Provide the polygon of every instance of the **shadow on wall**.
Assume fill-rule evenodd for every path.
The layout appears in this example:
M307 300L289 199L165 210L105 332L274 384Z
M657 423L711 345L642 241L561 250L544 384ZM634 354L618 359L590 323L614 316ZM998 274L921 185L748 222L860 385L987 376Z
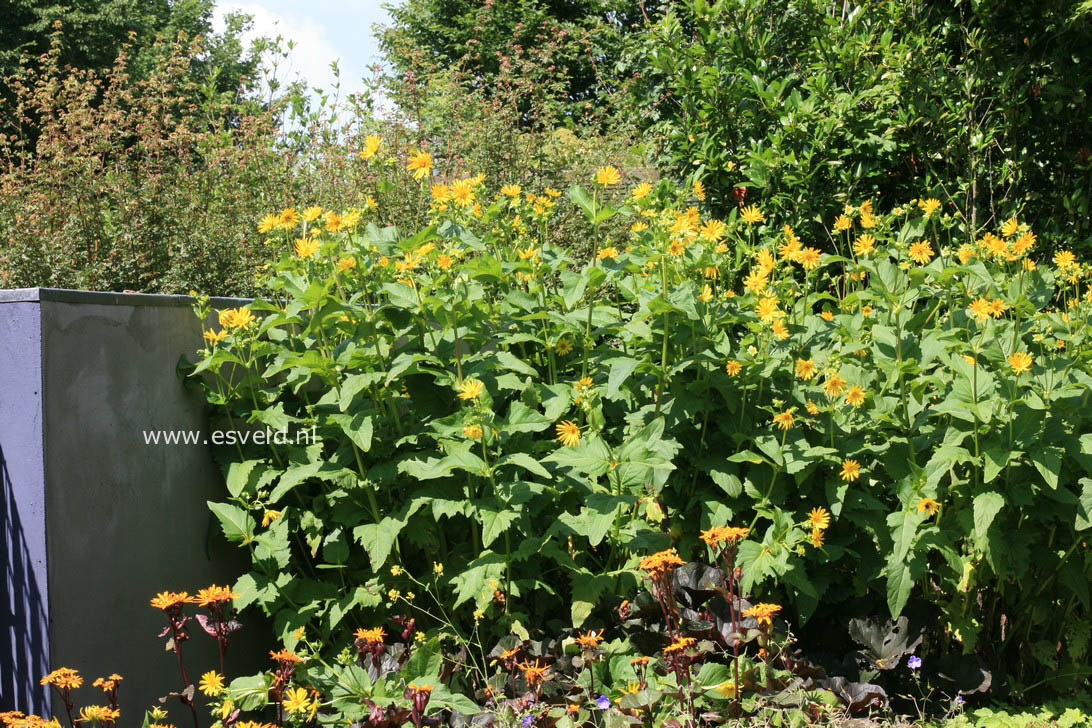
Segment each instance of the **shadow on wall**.
M46 608L16 504L15 487L10 477L3 451L0 449L0 519L2 523L2 537L0 541L0 562L5 563L5 592L0 615L0 711L16 710L42 714L48 710L45 688L38 683L48 671L48 656L45 652L48 627ZM17 699L24 697L26 686L33 686L33 705L17 705Z

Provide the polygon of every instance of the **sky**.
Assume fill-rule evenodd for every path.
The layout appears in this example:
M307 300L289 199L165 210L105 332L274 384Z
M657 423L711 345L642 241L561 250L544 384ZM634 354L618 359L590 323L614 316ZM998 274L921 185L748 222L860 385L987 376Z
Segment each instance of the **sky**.
M363 89L361 78L370 74L368 68L380 61L378 45L372 30L372 24L389 22L389 16L381 6L382 0L220 0L215 9L214 30L222 29L222 18L228 12L241 11L253 17L253 35L275 37L279 35L296 43L287 61L289 68L279 70L278 77L283 81L290 80L297 75L308 82L309 86L330 89L335 77L329 65L337 60L340 70L342 96Z

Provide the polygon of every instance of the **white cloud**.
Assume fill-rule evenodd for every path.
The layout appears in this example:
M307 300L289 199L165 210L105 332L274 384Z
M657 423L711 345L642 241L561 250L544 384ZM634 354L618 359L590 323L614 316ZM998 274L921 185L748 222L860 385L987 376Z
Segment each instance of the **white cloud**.
M293 45L286 58L281 60L276 69L276 77L283 83L301 78L312 88L320 88L329 93L338 79L330 65L343 57L333 43L326 28L307 18L301 18L292 13L277 13L256 2L229 2L216 5L213 23L214 31L222 31L224 27L224 17L230 12L241 12L251 16L253 20L252 28L244 37L245 42L262 36L274 38L279 36ZM344 99L348 94L360 92L364 88L359 73L345 73L346 69L342 66L340 98Z

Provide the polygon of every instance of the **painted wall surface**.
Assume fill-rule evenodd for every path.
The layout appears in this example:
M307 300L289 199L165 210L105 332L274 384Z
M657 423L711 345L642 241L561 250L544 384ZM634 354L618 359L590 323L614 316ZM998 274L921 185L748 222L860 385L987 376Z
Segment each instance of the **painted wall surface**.
M185 385L176 372L180 357L199 348L201 328L184 298L55 292L42 290L38 304L0 303L0 320L12 306L37 306L40 314L40 360L39 441L18 441L8 432L22 426L0 425L0 448L21 450L20 461L38 462L44 518L38 513L32 527L22 523L29 541L46 546L45 568L33 571L48 591L48 648L50 667L76 667L87 681L81 695L89 701L99 698L89 686L94 678L116 672L122 675L122 711L132 722L161 695L184 687L175 660L158 636L167 621L148 601L160 590L194 592L213 583L231 585L245 567L237 548L224 542L205 502L222 496L223 480L204 441L206 427L201 394ZM191 639L183 644L191 682L205 671L218 668L214 640L190 622ZM19 375L0 362L0 391L27 391L32 372ZM256 649L229 651L229 674L258 668ZM197 444L157 444L146 439L150 432L200 432ZM0 420L28 423L34 416L34 401L17 400ZM11 346L9 356L31 369L35 346ZM180 726L190 719L173 700L170 721ZM8 327L1 327L0 352L7 351ZM240 645L253 641L254 628L239 635ZM5 693L2 707L22 706ZM31 669L34 684L42 673L40 663Z
M44 691L37 681L48 668L47 611L45 482L43 452L40 309L36 302L0 304L0 560L4 565L4 589L0 601L0 706L25 712L40 710L45 706Z

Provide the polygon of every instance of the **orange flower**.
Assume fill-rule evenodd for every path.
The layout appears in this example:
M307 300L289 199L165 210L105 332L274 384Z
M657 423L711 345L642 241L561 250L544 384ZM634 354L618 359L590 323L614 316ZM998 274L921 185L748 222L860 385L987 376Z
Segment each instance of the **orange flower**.
M744 611L742 616L753 618L760 624L772 625L772 617L782 610L782 606L769 603L759 603Z
M52 685L61 690L70 690L79 688L83 683L83 679L76 670L65 667L54 670L39 680L41 685Z
M152 607L166 611L176 608L188 603L193 603L197 601L186 592L172 593L174 592L165 591L158 594L150 602Z
M382 627L370 628L372 629L358 628L354 634L356 640L371 643L379 643L383 641L385 637L385 633Z
M684 650L692 646L696 643L696 639L691 637L684 637L676 639L671 645L664 648L664 654L670 654Z
M213 585L207 588L199 590L194 600L199 606L206 607L216 604L227 602L239 597L239 594L232 592L229 587Z
M576 641L583 649L591 649L595 647L603 641L601 634L594 631L590 631L577 637Z
M546 675L549 668L548 665L542 664L536 659L534 665L527 661L518 664L523 673L524 678L531 684L541 683L546 679Z
M701 532L701 538L709 547L713 547L721 543L737 541L747 537L750 529L746 528L725 526L716 526Z
M774 424L781 430L785 431L791 428L794 425L793 408L789 408L783 412L775 415L773 419Z
M292 664L302 662L303 659L289 650L285 649L282 649L278 651L270 651L270 657L275 661L286 664Z
M654 575L663 574L685 564L679 557L674 548L665 550L644 558L640 561L640 568Z

